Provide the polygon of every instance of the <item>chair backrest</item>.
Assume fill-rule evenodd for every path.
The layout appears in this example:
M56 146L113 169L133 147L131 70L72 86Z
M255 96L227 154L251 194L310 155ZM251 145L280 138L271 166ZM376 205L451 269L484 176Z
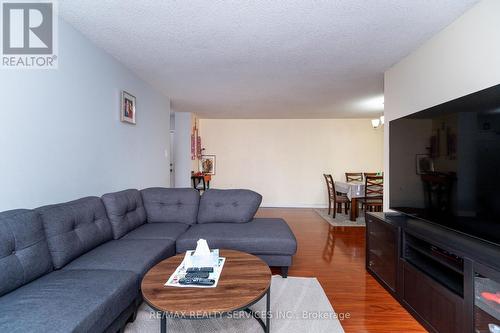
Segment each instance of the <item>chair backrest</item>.
M191 176L191 177L193 184L193 188L199 191L206 191L207 189L205 179L206 178L202 175L198 176Z
M328 192L329 197L331 197L336 193L335 190L335 186L332 175L330 174L323 174L324 177L326 181Z
M350 173L346 172L345 174L346 178L346 182L358 181L362 182L363 180L363 174L361 172L355 173Z
M433 172L435 173L423 174L420 176L423 184L425 197L425 208L433 212L446 213L451 211L451 192L456 176L452 173L443 173Z
M367 177L371 177L378 176L380 175L376 172L365 172L363 173L365 180L366 178Z
M367 176L365 179L365 197L368 198L380 198L380 200L383 196L383 176Z

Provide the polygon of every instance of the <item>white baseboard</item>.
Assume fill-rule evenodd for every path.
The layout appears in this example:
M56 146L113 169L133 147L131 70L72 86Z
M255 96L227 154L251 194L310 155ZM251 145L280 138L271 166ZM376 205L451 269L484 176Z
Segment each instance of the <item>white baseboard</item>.
M328 206L324 204L297 204L299 203L293 204L282 204L284 203L276 204L270 203L266 203L261 205L262 208L328 208Z

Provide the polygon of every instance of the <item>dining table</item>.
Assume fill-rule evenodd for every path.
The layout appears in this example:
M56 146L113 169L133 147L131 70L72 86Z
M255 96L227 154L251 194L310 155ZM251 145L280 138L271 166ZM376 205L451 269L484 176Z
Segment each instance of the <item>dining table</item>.
M335 191L346 195L349 200L351 201L350 218L351 221L356 221L356 219L359 214L358 209L359 211L357 199L365 197L365 183L361 181L348 181L350 182L342 181L335 181Z

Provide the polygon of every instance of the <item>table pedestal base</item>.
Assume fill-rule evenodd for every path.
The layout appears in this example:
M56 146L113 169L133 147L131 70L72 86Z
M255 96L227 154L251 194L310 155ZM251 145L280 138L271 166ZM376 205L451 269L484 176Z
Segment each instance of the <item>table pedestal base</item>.
M358 205L357 198L351 198L350 213L350 220L355 222L358 215Z

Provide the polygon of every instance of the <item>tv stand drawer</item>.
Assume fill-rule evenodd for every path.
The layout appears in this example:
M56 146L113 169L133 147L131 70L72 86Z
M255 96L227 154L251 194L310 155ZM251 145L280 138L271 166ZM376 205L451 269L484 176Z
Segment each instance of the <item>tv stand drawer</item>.
M367 250L366 253L366 266L367 270L377 277L391 292L396 293L397 268L397 260L398 254L397 250L398 238L398 229L392 225L368 215L367 214L366 227Z

